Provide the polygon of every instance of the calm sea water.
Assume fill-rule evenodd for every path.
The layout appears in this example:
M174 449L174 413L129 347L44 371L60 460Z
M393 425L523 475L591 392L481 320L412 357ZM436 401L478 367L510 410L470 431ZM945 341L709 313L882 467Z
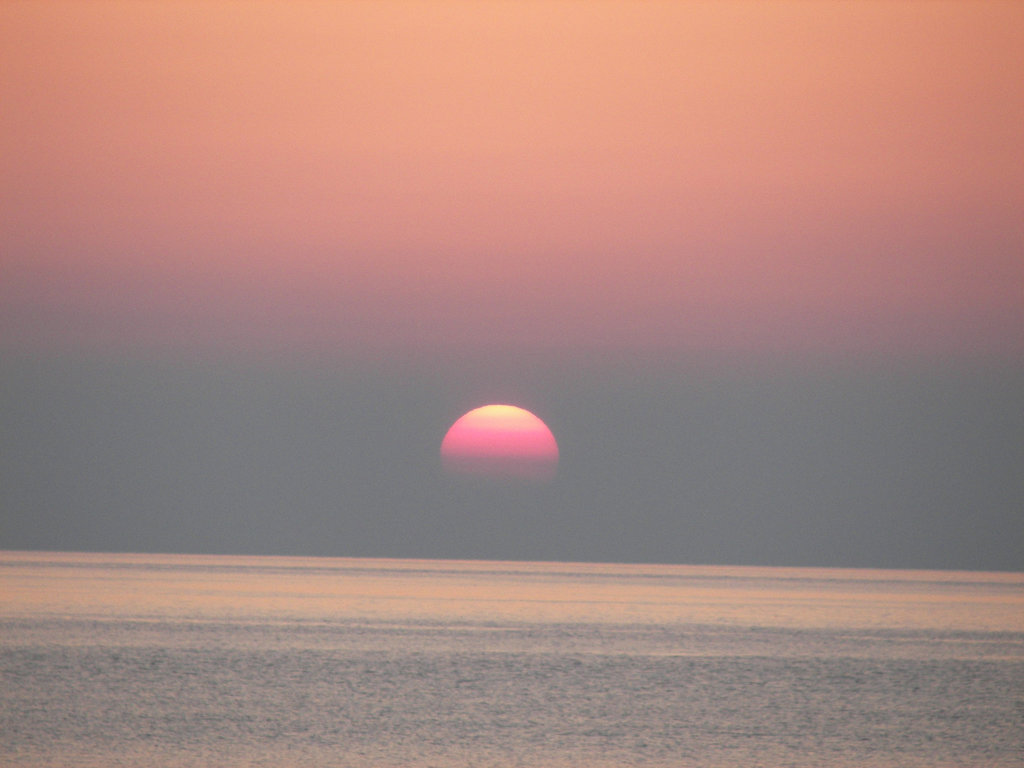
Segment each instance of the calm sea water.
M1024 574L848 570L41 553L0 552L0 764L7 766L672 766L879 766L1021 766L1024 762Z

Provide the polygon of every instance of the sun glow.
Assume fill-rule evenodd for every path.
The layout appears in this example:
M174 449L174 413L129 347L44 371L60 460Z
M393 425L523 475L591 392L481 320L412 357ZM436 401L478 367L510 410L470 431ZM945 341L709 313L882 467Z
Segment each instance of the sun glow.
M456 421L447 432L441 444L441 456L445 470L456 475L545 482L552 479L557 469L559 450L553 434L543 421L527 410L507 404L493 404L471 410Z

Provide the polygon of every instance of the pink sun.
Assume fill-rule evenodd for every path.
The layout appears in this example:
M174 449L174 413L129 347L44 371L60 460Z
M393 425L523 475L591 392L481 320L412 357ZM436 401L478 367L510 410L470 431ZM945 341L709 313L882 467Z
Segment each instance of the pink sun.
M542 420L527 410L512 405L492 404L471 410L456 421L447 432L441 444L441 456L445 470L456 475L545 482L554 478L559 458L559 450L552 432Z

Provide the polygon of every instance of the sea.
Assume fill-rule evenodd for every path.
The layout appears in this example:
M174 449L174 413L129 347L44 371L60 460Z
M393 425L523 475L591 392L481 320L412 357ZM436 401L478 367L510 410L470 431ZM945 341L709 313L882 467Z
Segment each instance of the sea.
M776 768L1019 767L1024 765L1024 574L1012 573L607 564L32 552L0 552L0 765L11 767L347 766L362 768L505 766Z

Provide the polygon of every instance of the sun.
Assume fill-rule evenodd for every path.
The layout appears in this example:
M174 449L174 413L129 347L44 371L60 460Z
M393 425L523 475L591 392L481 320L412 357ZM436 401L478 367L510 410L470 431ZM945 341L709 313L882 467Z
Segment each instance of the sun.
M528 410L508 404L491 404L474 409L460 417L448 430L441 444L440 452L444 469L452 475L504 480L515 480L539 483L550 481L556 473L559 457L558 445L551 431L543 421Z

